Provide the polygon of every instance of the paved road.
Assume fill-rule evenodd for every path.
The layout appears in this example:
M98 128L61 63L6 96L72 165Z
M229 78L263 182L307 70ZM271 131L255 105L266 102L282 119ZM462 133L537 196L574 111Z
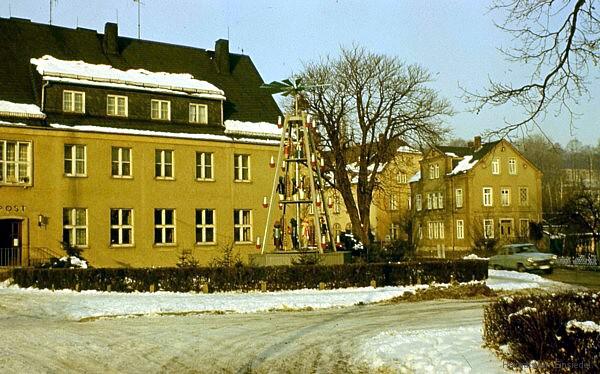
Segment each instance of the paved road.
M492 372L502 372L501 366L491 353L481 347L481 341L472 338L461 341L460 331L477 331L470 336L480 336L483 301L446 301L360 306L315 311L242 314L207 314L176 316L151 316L104 319L82 322L40 317L30 313L19 314L8 313L0 301L0 371L9 373L72 372L100 373L123 372L140 373L173 372L181 373L194 372L320 373L371 372L374 368L365 362L373 360L373 347L365 349L365 344L377 341L377 336L392 337L396 334L406 333L403 343L412 344L418 360L446 360L443 371L434 366L429 372L455 372L457 367L473 368L474 373L482 365L493 368ZM396 372L405 364L397 361L392 367L386 365L378 372ZM447 346L448 334L456 334L456 346Z

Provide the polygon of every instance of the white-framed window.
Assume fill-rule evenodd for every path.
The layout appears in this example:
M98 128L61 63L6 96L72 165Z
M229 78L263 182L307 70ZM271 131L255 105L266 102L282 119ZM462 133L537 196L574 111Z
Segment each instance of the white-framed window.
M390 210L397 210L399 209L398 204L398 199L396 195L395 194L391 194L390 197L390 202L389 207L390 205Z
M493 219L484 219L483 222L483 230L484 238L489 239L495 238L494 237L494 232Z
M154 244L161 245L175 244L176 240L176 213L175 209L168 209L160 208L154 210Z
M525 238L529 238L529 219L520 219L519 222L519 226L520 232L519 230L520 237Z
M497 175L501 174L500 173L500 159L497 158L492 160L492 174Z
M63 90L63 112L85 113L85 93L79 91Z
M501 205L504 206L510 206L510 188L504 187L502 188L501 189Z
M132 170L131 166L132 162L132 152L131 148L119 147L111 147L111 175L116 178L130 178L132 175Z
M31 159L31 143L29 142L6 140L0 140L0 183L5 184L29 184L31 181L31 170L32 166Z
M107 115L112 116L128 117L128 96L112 95L107 95Z
M88 213L86 208L63 208L63 243L67 244L74 247L86 247L88 242Z
M443 209L444 205L444 197L442 192L438 192L437 195L438 203L438 207L439 209Z
M419 223L417 230L417 235L418 239L423 239L423 228L421 223Z
M428 222L428 238L431 239L444 239L445 234L444 231L444 222L440 221L430 221L432 222Z
M430 210L431 210L433 205L432 204L432 194L428 193L427 194L427 209Z
M400 225L396 223L391 223L390 225L389 234L390 232L390 237L392 240L396 240L400 239Z
M110 246L131 246L134 242L134 224L133 209L123 208L116 208L114 209L110 209Z
M430 164L429 169L429 179L435 179L435 169L433 164Z
M455 202L456 208L460 208L463 207L464 198L463 197L463 190L462 188L459 188L455 189Z
M464 220L456 220L456 238L459 239L464 239Z
M529 198L528 187L519 187L519 205L522 206L528 206L529 204Z
M436 179L440 178L439 177L440 167L439 169L439 164L435 164L434 167L434 174Z
M157 120L165 120L169 121L171 118L171 102L166 100L162 100L152 99L151 102L151 118Z
M509 158L508 163L508 171L510 175L516 175L517 173L517 165L516 158Z
M407 174L403 172L399 172L397 175L397 182L401 184L406 184L407 182Z
M197 244L214 244L216 241L216 233L215 210L213 209L196 209L195 217L196 219L196 233L195 235Z
M234 241L238 243L243 243L252 242L252 214L251 210L243 209L235 209L234 212Z
M415 197L415 204L417 212L422 210L422 195L420 194L416 194Z
M490 187L483 187L483 206L493 206L493 189Z
M71 177L83 177L87 175L86 166L87 152L86 145L64 144L64 175Z
M428 239L433 239L434 235L434 222L428 222Z
M444 239L445 237L445 226L443 221L439 221L441 222L438 222L439 230L439 237L440 239Z
M158 179L174 179L174 151L172 150L157 149L155 152L155 177Z
M213 169L214 171L213 159L214 161L213 153L209 152L196 152L196 179L199 180L210 181L214 180Z
M437 192L435 192L431 194L432 204L432 209L438 209L438 203Z
M189 123L208 124L208 106L204 104L198 104L190 103L189 106Z
M244 154L234 154L234 180L238 182L243 181L250 181L250 155Z

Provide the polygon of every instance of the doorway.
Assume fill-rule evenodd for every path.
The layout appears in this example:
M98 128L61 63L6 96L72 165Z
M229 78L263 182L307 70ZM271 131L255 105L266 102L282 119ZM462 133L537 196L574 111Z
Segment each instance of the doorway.
M10 267L21 266L22 248L22 220L16 219L0 219L0 266L6 266Z
M508 239L513 237L513 220L511 219L500 219L500 234L502 239Z

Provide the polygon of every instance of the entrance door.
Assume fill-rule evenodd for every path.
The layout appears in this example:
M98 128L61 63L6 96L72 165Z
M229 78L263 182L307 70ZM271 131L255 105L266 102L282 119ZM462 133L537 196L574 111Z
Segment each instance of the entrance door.
M21 229L22 221L14 219L0 219L0 266L21 266L22 241L21 234Z
M501 238L506 238L504 239L511 238L513 235L513 223L512 219L501 219L500 222L500 232Z

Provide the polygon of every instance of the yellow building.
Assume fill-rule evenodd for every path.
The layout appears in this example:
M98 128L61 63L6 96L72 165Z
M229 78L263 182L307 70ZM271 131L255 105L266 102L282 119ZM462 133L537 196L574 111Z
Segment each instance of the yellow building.
M0 237L0 266L27 266L51 257L64 255L61 242L82 249L82 256L94 267L143 266L174 266L184 250L205 266L231 242L243 258L258 251L255 244L265 225L267 211L262 206L262 197L270 193L272 177L269 160L277 155L280 130L273 124L280 112L270 94L258 88L263 82L248 56L229 53L227 40L218 40L213 51L119 37L116 24L107 24L104 34L82 29L72 29L38 24L16 19L0 19L0 34L11 35L10 43L20 48L5 48L0 59Z
M409 179L419 168L419 161L421 157L421 153L407 146L400 146L393 159L382 166L378 172L378 185L374 193L370 214L371 230L376 242L406 239L406 234L403 229L410 218L410 207L411 201ZM329 190L332 203L331 216L332 226L337 236L342 232L351 232L352 228L351 221L340 193L334 190ZM349 165L348 169L353 183L353 193L356 200L356 185L357 181L355 165Z
M426 153L420 164L420 171L411 180L413 224L413 239L420 254L443 256L459 255L483 243L528 241L530 223L542 221L541 182L542 173L507 141L503 140L481 144L481 137L476 137L474 142L467 147L434 147Z

